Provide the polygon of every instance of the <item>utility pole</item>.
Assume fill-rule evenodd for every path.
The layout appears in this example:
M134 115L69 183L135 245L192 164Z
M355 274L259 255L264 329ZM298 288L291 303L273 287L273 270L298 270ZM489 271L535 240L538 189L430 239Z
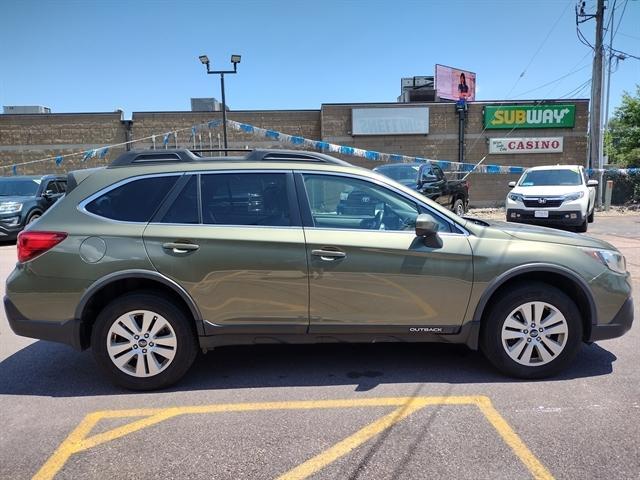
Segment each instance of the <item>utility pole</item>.
M611 75L613 52L613 46L614 26L615 22L614 20L615 6L616 2L614 1L610 16L610 22L609 33L610 33L608 61L607 69L606 92L606 97L603 127L603 132L601 138L602 143L604 144L604 134L606 134L608 126L609 109L610 91ZM603 151L604 153L604 149L602 146Z
M589 150L590 154L589 163L590 168L603 169L603 164L601 138L602 116L602 94L603 72L603 48L604 0L597 0L596 23L595 48L592 75L592 92L590 118L590 146ZM602 204L602 181L603 175L601 171L598 171L598 178L599 182L597 199L596 203L599 208Z
M466 113L468 109L468 105L465 99L463 98L459 100L455 104L456 111L459 117L458 127L459 131L458 142L458 162L464 163L464 137L465 123Z

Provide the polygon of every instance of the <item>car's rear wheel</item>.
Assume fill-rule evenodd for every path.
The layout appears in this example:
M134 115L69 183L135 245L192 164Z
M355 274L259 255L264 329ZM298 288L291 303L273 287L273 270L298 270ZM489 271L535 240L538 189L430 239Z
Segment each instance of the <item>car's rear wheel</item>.
M561 291L547 284L535 282L525 285L521 285L511 290L499 300L489 313L483 325L481 341L482 350L492 364L505 373L516 377L530 379L551 376L563 369L575 356L582 342L582 322L579 310L571 299Z
M139 390L152 390L166 387L178 381L187 371L195 359L197 351L196 337L185 313L170 302L153 293L130 293L117 298L105 307L98 316L92 332L91 344L95 359L101 368L113 382L128 389Z
M458 215L458 216L462 216L465 214L465 210L464 203L462 199L458 199L454 202L452 211Z

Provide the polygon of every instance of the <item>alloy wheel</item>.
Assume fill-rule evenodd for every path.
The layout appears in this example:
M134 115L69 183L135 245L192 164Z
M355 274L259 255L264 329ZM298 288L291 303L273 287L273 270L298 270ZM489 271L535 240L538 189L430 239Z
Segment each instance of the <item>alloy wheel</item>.
M522 365L533 367L547 364L559 356L563 351L568 339L568 325L566 319L559 309L548 303L542 302L527 302L514 309L507 317L503 323L501 334L502 346L511 359Z
M126 313L117 318L110 327L107 337L107 352L112 362L118 369L127 374L138 378L155 376L167 369L172 362L176 354L177 344L176 334L170 323L162 316L152 311L146 310L134 310Z

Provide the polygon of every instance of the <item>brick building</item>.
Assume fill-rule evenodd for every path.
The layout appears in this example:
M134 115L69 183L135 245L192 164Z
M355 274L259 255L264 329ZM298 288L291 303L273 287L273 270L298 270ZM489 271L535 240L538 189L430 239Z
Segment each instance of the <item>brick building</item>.
M444 160L458 161L458 116L455 103L368 103L364 104L323 104L319 110L228 111L228 119L292 135L370 150ZM4 166L146 138L136 143L134 148L150 148L154 145L149 137L156 135L156 148L162 148L162 132L185 129L178 134L177 145L185 147L216 148L220 145L221 128L201 131L192 139L190 126L221 118L221 112L134 112L131 120L123 120L121 112L110 113L46 114L0 114L0 166ZM588 99L551 101L469 102L464 131L464 162L476 163L486 155L485 164L520 166L552 164L587 164ZM517 179L518 175L470 174L472 206L500 205L504 201L509 181ZM111 148L106 159L91 158L85 162L78 156L66 159L58 168L53 160L20 166L18 173L40 173L78 169L106 164L127 147L122 145ZM276 141L228 129L229 148L275 147L293 148ZM372 168L379 163L360 158L342 157L352 163ZM11 168L3 168L3 175L11 175ZM416 109L406 118L406 109ZM176 141L172 136L169 146L174 147Z

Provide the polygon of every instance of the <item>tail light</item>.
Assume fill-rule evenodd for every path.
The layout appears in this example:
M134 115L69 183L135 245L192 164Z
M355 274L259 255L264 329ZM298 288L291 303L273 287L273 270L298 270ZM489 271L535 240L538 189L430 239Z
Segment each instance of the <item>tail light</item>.
M22 231L18 236L17 242L18 260L20 262L26 262L47 251L64 240L67 236L67 233L59 232L29 231Z

